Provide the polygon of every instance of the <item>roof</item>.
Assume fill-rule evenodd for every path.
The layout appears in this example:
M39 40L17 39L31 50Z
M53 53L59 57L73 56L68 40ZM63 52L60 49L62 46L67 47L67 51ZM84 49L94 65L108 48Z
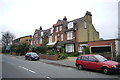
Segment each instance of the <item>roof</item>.
M28 37L32 37L32 35L27 35L29 36L24 36L16 39L14 40L18 40L22 38Z

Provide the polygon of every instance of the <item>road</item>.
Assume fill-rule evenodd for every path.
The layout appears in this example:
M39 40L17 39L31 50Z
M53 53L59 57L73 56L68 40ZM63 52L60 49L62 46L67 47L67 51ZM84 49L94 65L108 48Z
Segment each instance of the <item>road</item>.
M114 79L112 80L118 79L118 75L107 75L97 72L95 72L84 70L79 71L79 70L73 68L58 66L53 65L49 64L46 64L39 61L28 61L22 58L21 59L10 55L3 55L2 58L2 78L42 78L54 80L54 78L105 78L105 79L109 78L109 80L112 79L110 80Z

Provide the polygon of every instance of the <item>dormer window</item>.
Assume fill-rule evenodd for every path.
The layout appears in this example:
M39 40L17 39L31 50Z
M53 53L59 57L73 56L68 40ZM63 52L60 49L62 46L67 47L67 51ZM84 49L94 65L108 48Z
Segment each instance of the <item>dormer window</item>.
M58 32L58 27L56 27L56 32Z
M87 27L87 23L88 22L84 21L84 26L85 30Z
M73 22L69 22L68 25L68 29L73 28L74 27Z

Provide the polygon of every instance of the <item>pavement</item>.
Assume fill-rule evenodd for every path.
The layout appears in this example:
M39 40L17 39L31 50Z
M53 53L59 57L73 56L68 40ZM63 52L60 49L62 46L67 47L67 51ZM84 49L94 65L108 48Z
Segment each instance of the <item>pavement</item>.
M43 59L39 59L41 60L39 61L44 63L57 65L66 67L70 67L75 68L76 66L75 67L75 62L77 57L68 57L67 59L61 60L51 60Z

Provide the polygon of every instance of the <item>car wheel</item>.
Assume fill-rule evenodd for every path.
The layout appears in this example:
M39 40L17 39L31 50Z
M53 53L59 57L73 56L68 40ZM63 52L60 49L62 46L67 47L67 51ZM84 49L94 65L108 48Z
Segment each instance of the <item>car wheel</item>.
M103 68L103 73L106 74L110 74L110 72L109 68Z
M77 66L78 70L82 70L83 68L83 66L81 65L79 65Z
M31 61L32 61L32 58L28 59Z
M27 58L24 59L27 60Z

